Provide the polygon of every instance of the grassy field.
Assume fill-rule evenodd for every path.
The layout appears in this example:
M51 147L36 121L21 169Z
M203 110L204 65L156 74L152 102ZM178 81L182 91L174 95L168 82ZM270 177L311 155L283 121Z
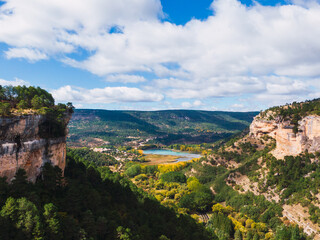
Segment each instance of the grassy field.
M144 165L153 165L166 164L175 163L179 157L179 156L161 155L151 154L147 154L149 155L145 155L145 160L149 162L145 162Z

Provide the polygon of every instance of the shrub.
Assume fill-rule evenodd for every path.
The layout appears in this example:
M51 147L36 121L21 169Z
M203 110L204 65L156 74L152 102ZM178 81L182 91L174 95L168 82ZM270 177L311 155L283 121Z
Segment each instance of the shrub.
M141 166L137 164L134 165L128 168L125 172L125 173L128 177L132 178L140 174L141 172Z
M163 173L160 178L163 181L168 182L172 182L185 183L186 181L186 177L183 173L179 172L169 172L167 173Z

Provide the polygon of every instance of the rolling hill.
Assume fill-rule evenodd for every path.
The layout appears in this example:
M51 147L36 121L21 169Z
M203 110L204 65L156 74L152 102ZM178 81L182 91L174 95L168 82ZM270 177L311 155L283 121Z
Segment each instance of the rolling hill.
M123 111L101 110L76 109L69 126L70 130L69 144L73 146L84 146L90 144L96 145L107 144L137 144L142 142L167 144L178 143L194 143L213 142L223 138L227 137L248 127L253 118L259 112L233 112L211 111L185 110L146 111Z

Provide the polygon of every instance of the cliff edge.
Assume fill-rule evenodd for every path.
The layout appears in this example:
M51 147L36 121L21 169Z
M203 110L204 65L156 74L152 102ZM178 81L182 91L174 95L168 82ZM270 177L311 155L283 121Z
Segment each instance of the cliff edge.
M61 123L63 130L60 134L48 134L47 129L51 127L52 123L46 115L32 115L8 117L4 117L0 118L0 176L2 177L6 176L10 182L15 175L16 171L20 168L26 169L28 180L34 182L41 171L41 167L47 162L57 166L63 170L64 170L66 161L66 147L67 125L71 117L71 114L66 114Z
M281 159L288 155L296 156L303 152L307 151L312 153L320 151L320 116L313 114L304 116L294 117L301 120L293 121L293 117L288 116L284 117L280 115L276 115L275 112L268 111L265 113L261 113L255 117L250 127L250 136L258 139L266 135L275 139L276 141L276 149L272 153L276 158Z

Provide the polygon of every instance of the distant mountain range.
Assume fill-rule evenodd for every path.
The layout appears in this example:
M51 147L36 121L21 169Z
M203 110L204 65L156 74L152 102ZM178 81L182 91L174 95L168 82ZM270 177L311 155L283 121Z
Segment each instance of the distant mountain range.
M142 142L167 144L178 143L194 143L213 142L223 138L227 137L248 127L251 122L258 112L233 112L211 111L189 110L140 111L97 110L85 109L76 109L69 126L70 131L69 144L74 146L101 145L110 143L122 145L127 144L137 144Z

